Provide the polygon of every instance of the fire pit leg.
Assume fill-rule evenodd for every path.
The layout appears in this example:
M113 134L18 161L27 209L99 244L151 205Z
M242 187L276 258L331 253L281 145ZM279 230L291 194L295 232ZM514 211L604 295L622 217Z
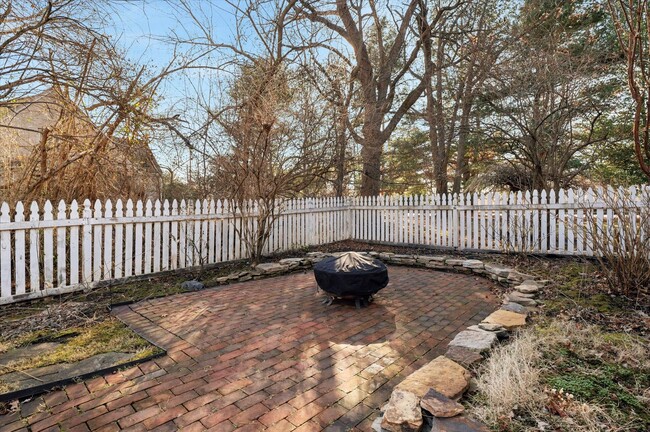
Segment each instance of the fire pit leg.
M323 298L322 304L329 306L331 305L334 299L333 297L329 296L324 299Z

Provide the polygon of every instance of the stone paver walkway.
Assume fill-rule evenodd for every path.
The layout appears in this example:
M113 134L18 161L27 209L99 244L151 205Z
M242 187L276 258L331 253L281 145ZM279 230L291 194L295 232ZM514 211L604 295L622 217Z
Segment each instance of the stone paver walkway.
M114 313L137 331L168 350L168 355L115 374L86 381L46 395L22 406L21 412L0 417L0 430L50 430L81 431L204 430L335 431L354 430L369 431L378 410L388 399L393 387L409 374L445 351L448 343L459 331L482 320L497 307L497 299L489 290L490 283L483 278L402 267L389 267L391 282L368 308L357 310L350 304L322 305L311 272L236 284L189 294L183 294L118 308Z

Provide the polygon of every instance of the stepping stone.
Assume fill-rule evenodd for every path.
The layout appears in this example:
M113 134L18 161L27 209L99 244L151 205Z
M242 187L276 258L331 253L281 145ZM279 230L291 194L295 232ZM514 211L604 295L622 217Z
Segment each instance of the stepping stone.
M432 388L449 398L456 399L460 397L469 387L471 375L469 371L457 363L444 356L439 356L410 375L394 388L414 393L419 400Z
M452 417L462 413L464 409L463 405L455 401L432 389L430 389L420 401L420 406L431 414L436 417Z
M523 313L523 314L527 313L528 309L524 306L518 303L513 302L509 302L509 303L504 304L501 306L501 310L504 310L519 313Z
M389 401L385 409L381 424L381 428L388 431L395 432L418 431L421 427L423 423L422 413L420 408L419 397L408 391L395 389L392 393Z
M458 333L454 339L449 344L449 346L458 346L472 350L478 353L481 353L489 350L497 341L497 336L495 333L484 331L479 331L465 330Z
M57 348L61 344L53 342L48 342L46 343L39 343L20 348L13 349L1 354L0 355L0 365L4 365L9 363L18 361L29 358L35 357L48 352L52 351Z
M463 347L457 346L450 346L444 356L450 359L467 368L477 364L483 361L485 359L480 354L472 350Z
M526 325L526 321L527 315L510 311L504 310L497 310L484 319L482 323L489 324L497 325L502 327L508 330L512 330Z
M489 432L489 429L484 425L474 420L464 416L455 416L457 417L445 418L432 418L432 432Z

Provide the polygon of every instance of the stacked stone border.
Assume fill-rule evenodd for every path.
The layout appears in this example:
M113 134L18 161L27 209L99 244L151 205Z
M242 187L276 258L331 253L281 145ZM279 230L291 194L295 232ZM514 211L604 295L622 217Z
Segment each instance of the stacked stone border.
M486 358L489 352L499 341L508 339L510 333L526 325L530 314L537 305L537 293L549 283L511 268L474 259L466 259L441 255L413 255L371 251L361 253L379 259L387 264L418 267L464 274L476 274L493 280L513 290L503 295L503 305L479 323L459 332L449 344L446 354L433 360L407 377L394 388L389 401L381 410L382 415L375 421L374 428L378 431L420 431L425 424L432 431L462 430L467 431L489 431L486 426L464 415L464 407L458 402L469 388L472 374L468 369L473 369ZM226 284L279 275L291 272L310 269L316 263L327 257L338 256L342 253L308 252L305 257L285 258L275 262L259 264L249 271L239 271L217 279L217 284Z

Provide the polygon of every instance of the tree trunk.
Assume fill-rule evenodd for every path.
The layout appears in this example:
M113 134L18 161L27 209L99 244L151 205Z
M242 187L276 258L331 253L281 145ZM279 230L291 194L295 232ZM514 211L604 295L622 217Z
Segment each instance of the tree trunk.
M468 138L470 129L469 125L470 121L470 115L472 103L464 100L459 129L459 135L456 159L456 169L454 177L453 192L456 193L460 193L463 179L466 177L467 166L466 159L466 145Z
M383 150L384 139L382 138L381 127L381 116L375 116L371 110L367 107L362 131L363 135L363 140L361 152L361 158L363 162L362 173L362 179L360 191L361 196L374 196L379 195L381 188L381 165Z
M334 182L335 196L340 197L344 195L345 191L346 160L347 138L346 130L347 132L346 116L346 108L342 106L339 108L339 112L337 117L336 138L336 154L334 167L336 174L336 178Z

